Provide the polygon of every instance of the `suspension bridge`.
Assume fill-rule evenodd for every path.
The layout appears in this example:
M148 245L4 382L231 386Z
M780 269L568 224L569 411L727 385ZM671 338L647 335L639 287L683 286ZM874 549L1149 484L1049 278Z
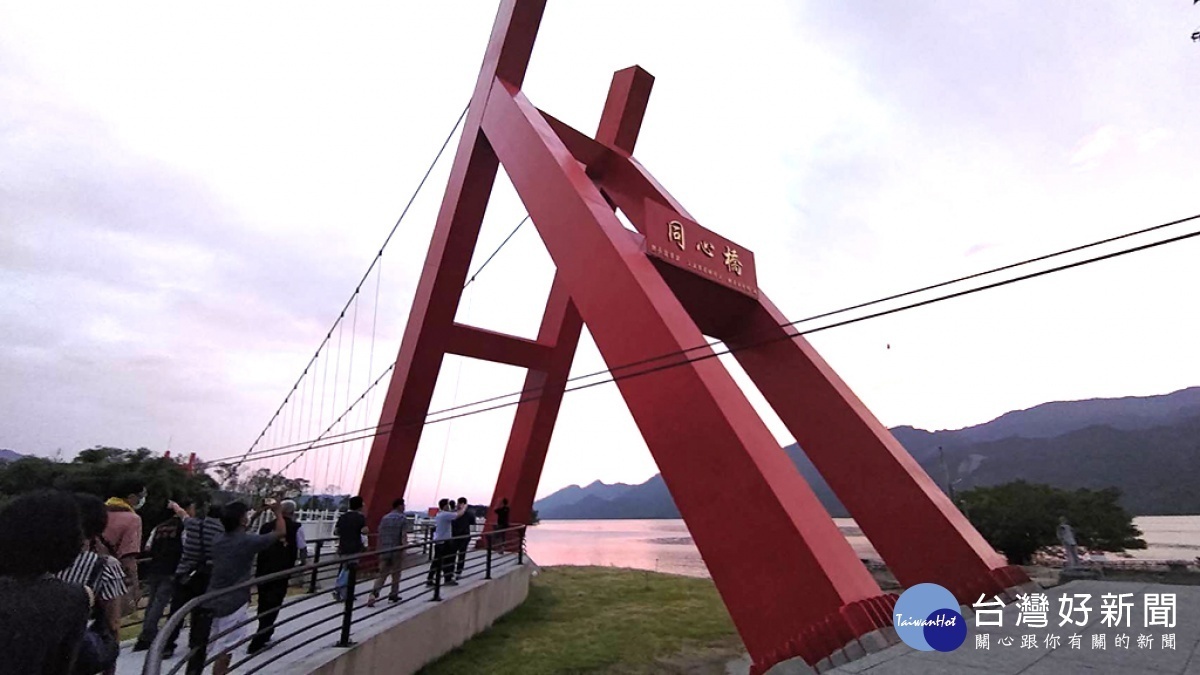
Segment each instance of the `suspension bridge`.
M1195 216L1144 226L1115 236L798 319L784 315L758 286L753 252L699 223L633 156L654 79L637 66L615 73L596 133L588 136L534 106L521 89L545 5L541 0L504 0L499 11L474 91L348 298L281 402L247 450L208 461L241 475L259 473L316 487L359 488L374 523L408 487L421 434L431 426L514 407L513 423L492 500L509 499L514 523L527 523L561 401L569 393L612 384L619 390L648 445L746 645L755 674L792 659L820 669L887 648L896 641L890 615L896 598L880 590L717 357L734 357L852 514L903 586L936 579L965 604L982 595L1009 598L1034 586L1021 568L1007 565L806 340L806 336L1079 268L1200 236ZM311 581L281 620L313 619L293 632L295 659L276 662L285 652L233 661L237 672L329 672L345 653L368 669L361 646L435 611L415 605L390 614L363 606L361 590L333 603L321 598L319 581L342 562L321 561L286 575ZM557 269L536 339L489 331L458 321L464 294L515 237L528 229L542 239ZM450 163L447 185L398 354L380 353L376 345L386 268L395 268L393 248L415 201L445 161ZM472 539L472 583L450 591L426 587L419 571L411 589L448 608L456 597L490 608L487 618L437 647L448 649L520 602L530 574L521 543L493 545L498 531L492 517ZM431 410L433 391L446 359L452 355L527 369L524 385L515 391ZM493 251L475 250L494 180L502 167L528 212L513 215L511 230ZM609 368L572 377L571 366L585 324ZM162 643L156 642L143 672L181 672L197 650L164 668ZM723 516L745 510L762 516L751 530ZM427 561L427 543L406 544L405 553ZM369 573L372 553L363 555L362 573Z

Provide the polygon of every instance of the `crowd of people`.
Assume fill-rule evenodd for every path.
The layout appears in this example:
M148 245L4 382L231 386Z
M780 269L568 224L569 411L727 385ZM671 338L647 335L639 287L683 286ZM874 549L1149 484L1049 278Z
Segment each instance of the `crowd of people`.
M233 651L246 642L250 655L269 648L277 616L287 594L290 574L278 574L307 563L307 544L293 501L265 500L264 507L274 515L251 532L252 508L240 500L218 507L182 499L167 503L174 516L154 527L143 545L140 509L148 497L144 485L135 480L119 481L107 502L91 495L48 490L17 497L0 509L0 621L0 675L112 675L118 658L120 622L135 610L143 588L146 600L143 624L132 651L143 652L157 639L163 618L179 613L194 598L231 588L192 608L188 629L189 675L202 673L207 656L215 654L213 675L229 671ZM465 498L441 501L433 522L433 554L426 585L457 585L464 572L474 515ZM390 580L389 603L399 602L404 550L412 530L403 499L397 498L377 525L377 573L366 604L373 608ZM333 593L346 601L348 583L367 549L368 528L361 497L353 497L335 527L339 554L344 557ZM177 622L164 642L163 657L173 658L184 622ZM257 584L256 631L251 616L251 588L245 581L275 575ZM507 499L495 508L498 530L509 526Z
M113 673L119 647L119 627L121 618L130 612L137 598L136 571L129 575L141 546L140 518L135 523L137 503L145 498L144 485L125 481L107 503L92 495L54 491L38 492L12 499L0 512L0 616L0 675L99 673ZM129 557L127 541L136 541L131 565L123 561Z

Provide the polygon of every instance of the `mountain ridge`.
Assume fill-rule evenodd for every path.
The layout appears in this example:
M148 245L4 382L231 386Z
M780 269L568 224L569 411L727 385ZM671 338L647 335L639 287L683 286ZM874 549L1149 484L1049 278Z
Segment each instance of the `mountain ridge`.
M1200 441L1192 440L1200 438L1200 387L1190 387L1166 394L1048 402L1027 409L1011 411L981 424L954 430L930 431L903 424L889 430L944 491L947 473L958 491L1020 479L1071 489L1115 487L1122 488L1122 503L1136 515L1200 513L1200 492L1192 489L1200 479ZM535 503L541 519L678 518L678 512L659 473L644 483L600 495L591 493L590 487L569 486ZM845 517L850 515L796 443L783 448L832 517ZM565 490L570 491L564 499L557 496Z

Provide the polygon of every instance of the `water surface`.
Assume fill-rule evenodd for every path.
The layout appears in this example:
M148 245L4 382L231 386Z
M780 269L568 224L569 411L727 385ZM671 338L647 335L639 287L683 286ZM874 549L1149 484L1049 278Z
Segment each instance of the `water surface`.
M702 577L709 575L682 519L663 520L550 520L528 529L528 549L532 558L541 565L594 565L623 567ZM1130 552L1135 559L1149 560L1194 559L1200 555L1200 516L1148 516L1133 519L1148 543L1149 549ZM879 556L851 518L833 519L860 558L878 560Z

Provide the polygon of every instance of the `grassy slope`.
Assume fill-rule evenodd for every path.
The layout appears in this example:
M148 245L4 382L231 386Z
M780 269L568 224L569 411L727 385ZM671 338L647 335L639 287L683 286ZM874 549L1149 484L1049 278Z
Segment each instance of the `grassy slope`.
M556 673L606 672L623 673L694 672L724 672L723 664L742 651L741 642L711 580L602 567L549 567L533 580L528 600L485 632L422 671L427 675L450 675L482 673L534 675Z

